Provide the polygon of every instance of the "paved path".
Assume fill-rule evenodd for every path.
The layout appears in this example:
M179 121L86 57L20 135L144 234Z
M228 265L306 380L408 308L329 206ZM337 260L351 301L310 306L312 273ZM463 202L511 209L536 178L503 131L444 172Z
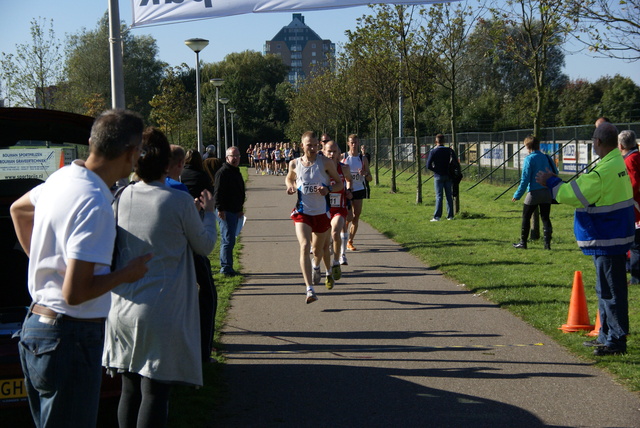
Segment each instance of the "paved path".
M252 172L248 186L247 220L242 239L244 246L242 262L246 281L235 294L223 338L228 364L223 372L228 386L228 401L215 410L214 426L232 427L640 427L640 398L615 383L609 375L574 357L550 339L506 311L469 292L429 267L362 222L356 240L358 252L348 253L349 265L332 291L316 286L320 301L305 305L305 292L298 262L298 246L289 214L296 198L285 194L283 177L255 176Z

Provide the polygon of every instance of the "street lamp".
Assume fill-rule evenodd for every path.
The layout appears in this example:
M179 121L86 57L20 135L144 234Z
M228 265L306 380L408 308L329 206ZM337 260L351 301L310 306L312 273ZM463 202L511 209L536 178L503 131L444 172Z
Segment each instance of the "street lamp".
M229 101L229 99L227 98L220 98L220 103L223 104L223 116L224 120L223 121L224 125L224 130L225 148L227 149L230 147L228 143L227 132L226 111L226 105Z
M198 38L194 38L185 40L185 44L196 53L196 86L197 108L197 123L198 145L199 154L203 152L203 142L201 116L201 108L200 85L199 51L200 52L209 44L209 40Z
M217 157L222 159L221 146L220 121L219 118L219 88L224 84L224 79L220 78L214 78L210 79L210 83L214 85L216 90L216 120L217 142Z
M228 109L228 110L231 115L231 145L234 146L235 146L234 137L234 114L236 111L236 109L232 107Z

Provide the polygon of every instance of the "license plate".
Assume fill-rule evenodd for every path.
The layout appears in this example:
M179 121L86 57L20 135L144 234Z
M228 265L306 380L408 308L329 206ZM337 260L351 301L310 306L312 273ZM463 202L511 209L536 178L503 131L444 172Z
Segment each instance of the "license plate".
M24 379L0 379L0 401L17 401L21 399L25 399L27 396L26 388L24 384Z

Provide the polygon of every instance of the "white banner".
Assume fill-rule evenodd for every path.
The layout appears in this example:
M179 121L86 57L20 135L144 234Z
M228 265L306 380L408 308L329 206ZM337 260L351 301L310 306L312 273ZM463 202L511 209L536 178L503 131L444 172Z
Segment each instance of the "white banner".
M426 4L441 3L458 0L422 0L404 1L400 0L388 1L376 0L372 2L364 0L132 0L133 18L132 27L136 27L171 22L205 19L251 13L303 11L343 8L366 5L372 3L380 4L384 3L399 4Z

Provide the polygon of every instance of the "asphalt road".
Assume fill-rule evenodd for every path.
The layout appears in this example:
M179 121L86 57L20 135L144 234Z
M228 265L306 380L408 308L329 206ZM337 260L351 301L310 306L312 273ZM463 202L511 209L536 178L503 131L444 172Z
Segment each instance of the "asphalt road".
M614 382L609 375L577 358L523 321L429 268L393 242L362 222L355 242L358 252L348 252L348 263L332 291L317 285L319 301L305 305L305 289L300 271L298 245L289 215L296 198L285 194L284 177L258 176L251 170L246 208L247 222L242 233L244 283L234 295L222 342L228 362L224 370L228 400L214 409L214 426L230 427L640 427L640 398ZM438 227L426 220L416 227Z

